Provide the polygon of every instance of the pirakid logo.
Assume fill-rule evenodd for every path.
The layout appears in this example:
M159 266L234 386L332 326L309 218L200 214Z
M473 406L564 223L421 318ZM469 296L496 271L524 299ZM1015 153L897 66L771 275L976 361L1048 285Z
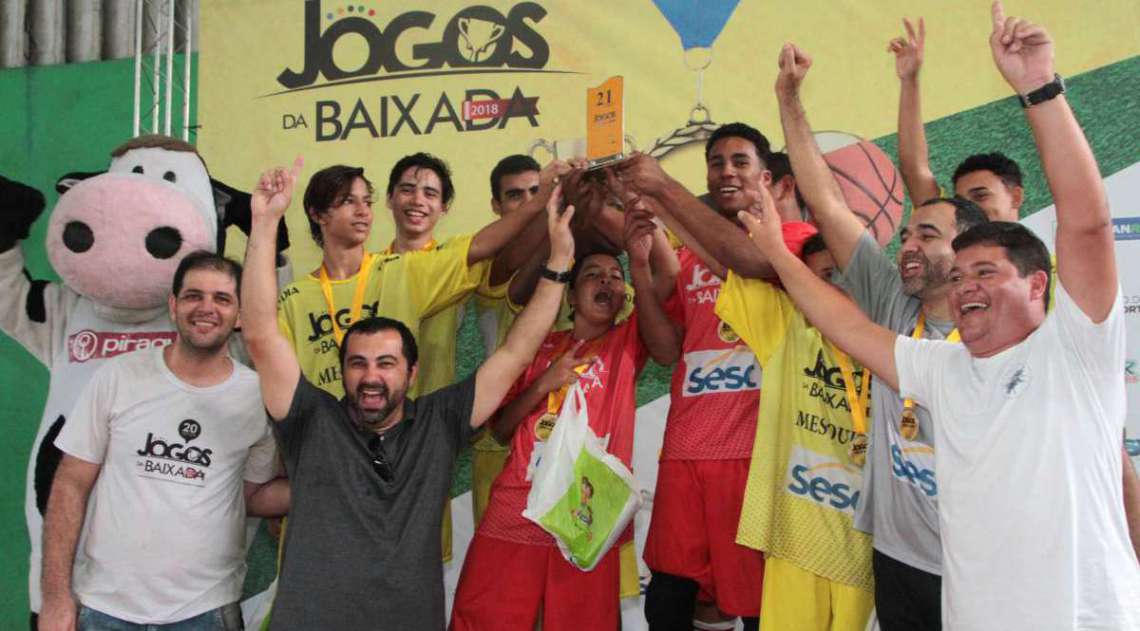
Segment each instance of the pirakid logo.
M862 481L861 469L852 465L840 462L831 457L797 446L793 450L789 462L785 489L792 495L806 499L826 508L840 511L852 516L858 504L861 493Z
M380 78L381 74L434 71L439 75L473 68L543 70L549 59L549 44L535 28L548 12L535 2L521 2L511 7L506 15L492 7L480 5L462 8L439 27L439 16L429 11L415 10L396 15L385 22L372 5L324 3L318 0L305 2L304 31L304 61L300 70L286 68L277 77L278 83L289 90L315 85L321 78L326 82ZM334 47L345 38L360 38L366 45L366 55L357 67L341 67L334 55ZM404 38L430 41L406 46Z
M683 390L683 397L689 397L720 393L727 393L759 390L761 381L761 371L752 353L741 344L731 348L706 351L697 351L685 354L686 375Z

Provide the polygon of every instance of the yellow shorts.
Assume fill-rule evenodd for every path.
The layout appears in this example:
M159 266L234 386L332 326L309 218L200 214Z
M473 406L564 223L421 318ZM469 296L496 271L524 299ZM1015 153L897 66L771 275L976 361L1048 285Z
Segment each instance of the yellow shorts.
M489 502L490 492L494 481L502 470L510 453L509 447L501 445L490 435L490 431L484 431L476 440L473 445L472 464L472 498L474 525L477 528Z
M874 606L873 593L859 588L829 580L812 573L788 561L777 557L766 556L760 618L763 631L863 631Z

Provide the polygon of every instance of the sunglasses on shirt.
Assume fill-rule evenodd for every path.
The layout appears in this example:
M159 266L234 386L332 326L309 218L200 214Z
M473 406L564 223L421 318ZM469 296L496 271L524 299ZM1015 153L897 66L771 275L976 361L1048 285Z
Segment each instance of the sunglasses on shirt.
M394 469L386 457L382 441L380 435L374 435L369 439L368 448L372 457L371 464L374 471L384 482L391 482L394 478Z

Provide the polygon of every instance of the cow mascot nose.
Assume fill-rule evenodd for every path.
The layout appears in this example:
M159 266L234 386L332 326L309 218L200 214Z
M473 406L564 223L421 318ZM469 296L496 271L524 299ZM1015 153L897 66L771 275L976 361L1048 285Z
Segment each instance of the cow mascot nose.
M51 372L47 400L27 468L26 512L31 550L28 594L33 612L40 611L41 538L42 522L54 473L62 455L53 443L84 386L106 360L124 353L171 343L176 336L165 305L175 270L184 256L196 250L224 251L226 227L233 225L248 233L250 220L249 195L211 179L205 163L192 144L171 137L150 135L131 139L113 150L107 171L69 173L55 184L60 197L49 218L44 247L60 281L33 280L25 271L22 243L45 206L44 196L34 188L0 176L0 330L18 342ZM278 238L278 252L289 246L283 223ZM10 427L22 420L8 419Z

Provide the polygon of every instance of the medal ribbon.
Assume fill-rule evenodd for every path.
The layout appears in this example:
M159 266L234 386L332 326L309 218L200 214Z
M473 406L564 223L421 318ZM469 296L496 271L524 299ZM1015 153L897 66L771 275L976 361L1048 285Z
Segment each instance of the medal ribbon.
M371 271L371 265L374 255L366 252L362 258L361 265L358 271L353 300L349 316L349 326L360 318L362 309L364 294ZM336 344L340 345L344 335L336 317L336 308L332 292L331 280L329 278L326 266L322 263L319 275L319 280L329 313Z
M866 435L866 412L869 399L871 378L871 372L864 367L861 391L856 391L854 370L849 356L829 341L828 343L839 365L845 386L847 399L853 419L854 431L859 434Z
M916 340L921 339L925 328L925 312L920 312L917 320L916 325L911 337ZM945 340L952 343L956 343L960 341L960 332L955 328L946 336ZM915 404L912 399L908 398L904 400L904 413L909 411L913 414Z

